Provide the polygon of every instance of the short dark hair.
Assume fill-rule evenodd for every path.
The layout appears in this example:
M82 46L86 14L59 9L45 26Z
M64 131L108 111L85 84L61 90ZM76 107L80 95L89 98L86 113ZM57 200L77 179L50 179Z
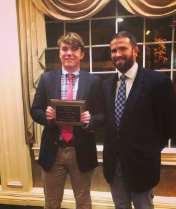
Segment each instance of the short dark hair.
M84 50L84 42L82 38L76 33L72 32L68 32L67 34L60 37L57 42L58 44L59 49L60 49L61 43L62 42L64 42L74 47L78 47L78 48L80 47L81 48L81 52L85 51Z
M110 42L111 43L114 39L118 38L122 38L126 37L130 39L130 42L133 48L135 48L137 46L137 42L136 39L130 32L126 31L123 31L116 33L112 38Z

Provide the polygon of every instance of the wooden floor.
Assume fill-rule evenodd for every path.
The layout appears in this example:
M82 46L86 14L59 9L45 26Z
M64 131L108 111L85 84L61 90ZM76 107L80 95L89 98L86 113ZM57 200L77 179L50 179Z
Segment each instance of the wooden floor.
M10 205L0 204L0 209L43 209L43 207L31 206L24 206Z

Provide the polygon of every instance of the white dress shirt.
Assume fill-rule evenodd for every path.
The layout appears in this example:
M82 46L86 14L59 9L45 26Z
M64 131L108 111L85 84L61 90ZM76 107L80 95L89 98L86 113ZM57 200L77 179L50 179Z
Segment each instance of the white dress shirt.
M132 67L132 68L127 71L124 75L128 77L125 81L126 85L126 100L128 97L131 89L137 73L138 69L138 65L135 61L135 63ZM118 79L117 83L116 94L115 101L116 101L119 88L121 84L120 76L123 74L118 70L117 69L118 75Z

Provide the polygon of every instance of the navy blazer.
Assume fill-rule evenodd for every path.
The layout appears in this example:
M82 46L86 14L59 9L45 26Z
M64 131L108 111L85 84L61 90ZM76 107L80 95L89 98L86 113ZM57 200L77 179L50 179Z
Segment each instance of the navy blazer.
M176 100L172 83L170 79L164 74L151 70L142 68L139 65L137 74L130 92L128 96L119 127L119 131L117 131L115 117L115 94L118 76L118 74L113 75L104 82L103 87L106 110L107 128L107 136L104 145L103 157L104 171L105 178L109 183L112 182L115 172L117 155L119 158L123 175L125 180L132 192L143 192L151 189L158 184L160 177L160 167L161 163L160 156L161 151L167 142L174 130L176 130L176 125L175 121L176 117Z
M101 125L104 120L104 116L102 112L102 94L100 78L99 77L80 70L78 87L77 96L76 100L86 100L86 110L90 112L91 118L88 131L79 126L75 126L73 129L74 138L76 155L79 168L81 172L87 172L93 169L98 165L97 160L96 144L95 139L95 135L93 130ZM41 145L39 159L39 163L44 170L48 171L53 164L56 156L57 149L59 149L58 145L59 141L60 127L54 126L49 125L46 119L46 108L51 105L50 99L61 99L61 70L53 70L42 74L39 83L34 99L32 107L30 112L32 117L34 121L40 124L45 126L43 132L41 141Z

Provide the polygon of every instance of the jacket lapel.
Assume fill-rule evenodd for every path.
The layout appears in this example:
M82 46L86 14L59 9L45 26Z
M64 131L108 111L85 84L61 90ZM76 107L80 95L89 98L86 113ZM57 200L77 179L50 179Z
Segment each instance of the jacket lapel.
M54 98L57 99L61 99L61 69L56 71L54 82L55 81L52 85L54 86L55 95Z
M139 66L138 69L138 71L135 79L130 92L127 100L125 106L122 117L120 122L119 131L122 129L125 123L125 122L129 116L139 96L144 86L145 81L144 76L144 72L142 68L142 67Z
M108 107L111 114L111 116L110 116L113 121L112 124L116 124L115 113L115 97L117 85L118 75L118 73L117 73L110 78L112 78L109 83L107 91L107 95Z
M80 71L79 77L78 88L76 100L82 100L84 97L86 88L88 81L88 73L83 71Z

